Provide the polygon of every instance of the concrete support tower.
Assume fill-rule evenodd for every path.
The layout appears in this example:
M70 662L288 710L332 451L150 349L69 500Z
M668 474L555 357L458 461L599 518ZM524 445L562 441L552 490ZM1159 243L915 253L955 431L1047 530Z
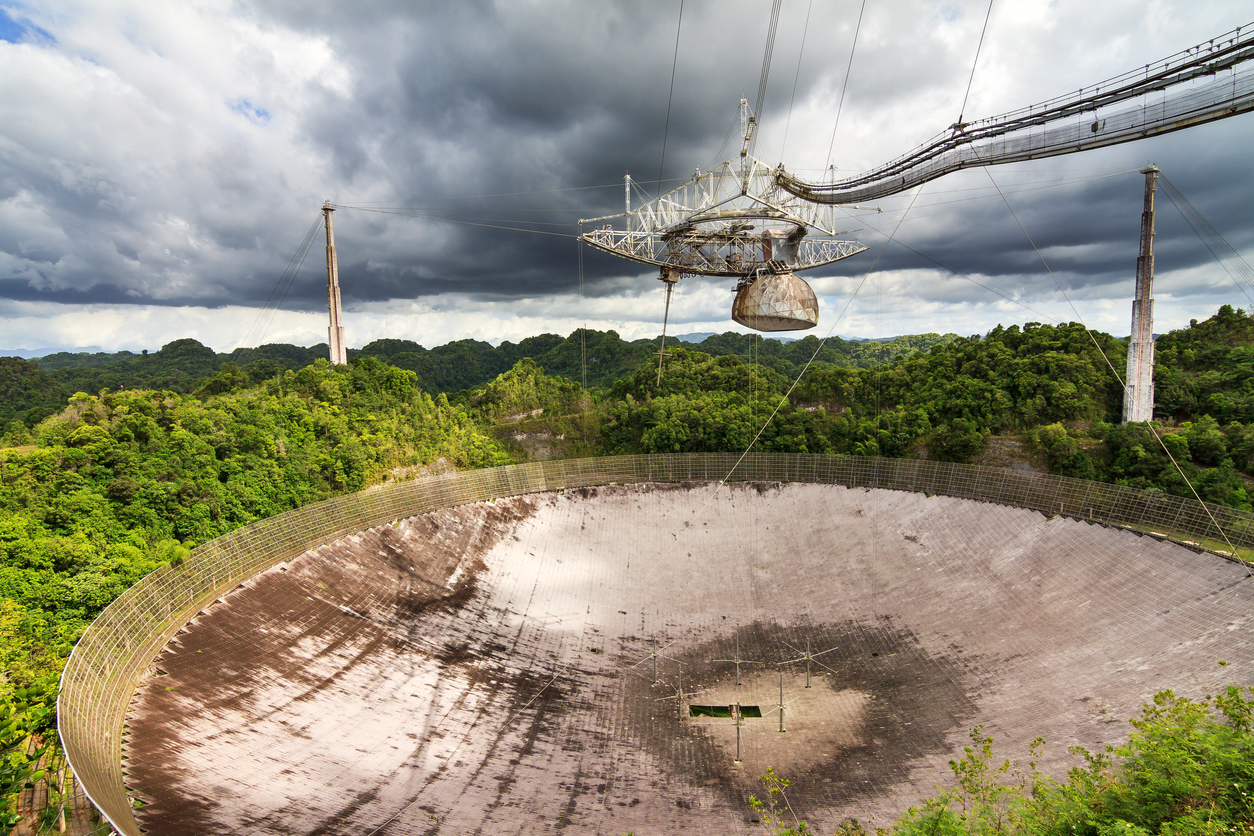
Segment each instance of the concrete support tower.
M326 257L328 281L328 299L329 321L328 339L330 360L331 364L347 364L347 359L342 320L341 297L338 276L338 265L335 248L332 215L334 208L328 199L324 204L323 208L326 236Z
M1154 398L1153 379L1154 359L1152 286L1154 271L1153 241L1155 229L1154 214L1156 183L1160 169L1152 164L1140 172L1146 175L1143 213L1141 223L1140 248L1137 263L1135 295L1132 310L1131 338L1129 342L1123 415L1123 423L1152 421Z

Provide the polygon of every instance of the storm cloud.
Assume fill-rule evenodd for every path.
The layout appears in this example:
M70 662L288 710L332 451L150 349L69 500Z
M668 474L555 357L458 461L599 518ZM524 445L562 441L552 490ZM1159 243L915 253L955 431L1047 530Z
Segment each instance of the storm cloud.
M267 332L252 327L325 199L333 201L349 343L399 335L431 345L466 336L496 341L586 325L642 337L659 331L661 302L653 271L591 251L584 252L582 293L576 221L622 210L624 173L630 172L642 194L655 194L738 153L738 100L756 99L771 2L684 2L665 2L231 3L60 2L0 4L0 336L0 347L151 347L180 336L195 336L223 351L246 337L311 343L325 339L325 282L318 239ZM871 249L811 278L824 303L819 332L868 336L924 331L981 332L999 322L1082 319L1093 327L1126 334L1144 181L1138 170L1152 161L1248 261L1254 246L1254 117L1244 116L1167 136L1089 153L954 175L848 214L847 229ZM756 154L804 175L871 168L917 145L957 119L991 115L1079 88L1249 23L1241 2L1020 2L994 5L974 76L971 68L988 4L868 1L850 65L861 0L831 3L789 0L783 4ZM1158 232L1157 331L1210 315L1220 303L1251 307L1252 287L1235 284L1160 191ZM729 330L730 281L685 279L670 315L680 332ZM874 271L839 323L837 317L872 266Z

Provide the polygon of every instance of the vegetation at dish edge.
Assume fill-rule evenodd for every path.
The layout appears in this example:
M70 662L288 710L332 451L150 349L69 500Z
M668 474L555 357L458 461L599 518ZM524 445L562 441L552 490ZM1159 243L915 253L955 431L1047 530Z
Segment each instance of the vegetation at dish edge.
M0 456L0 650L5 678L0 683L0 707L25 719L27 730L47 737L55 721L56 680L66 655L91 620L124 590L161 564L180 561L193 546L247 523L339 493L356 490L442 458L463 469L510 463L509 455L465 408L451 406L443 395L433 398L414 386L414 374L366 357L347 367L332 367L326 360L250 387L239 371L229 368L207 382L200 397L150 389L73 395L67 408L29 430L15 421ZM13 764L26 760L9 746Z
M1194 701L1168 691L1159 692L1130 723L1132 727L1127 743L1094 753L1077 746L1068 750L1081 762L1061 781L1039 773L1031 760L1025 775L1016 762L994 758L993 739L976 726L961 758L949 761L955 784L905 812L891 827L875 829L877 836L1147 836L1240 836L1254 833L1254 690L1229 687L1223 694ZM756 803L770 836L798 836L813 831L792 815L782 792L790 785L772 771L761 777L769 800ZM835 836L864 836L869 832L855 819L840 824ZM1046 742L1037 739L1029 756L1036 759Z
M794 390L793 377L820 345L814 338L788 343L727 334L704 340L709 353L669 344L660 386L653 342L630 344L610 333L532 338L497 355L476 354L484 344L449 344L478 364L474 376L506 357L511 365L475 388L433 395L413 369L400 368L363 351L342 367L308 359L293 347L270 346L241 367L191 340L179 340L156 353L49 371L17 358L0 358L0 383L16 409L0 437L0 705L16 738L0 740L14 775L36 768L20 751L31 733L46 740L55 723L55 683L65 657L94 616L132 583L162 564L180 561L193 546L254 520L385 480L411 477L440 458L461 469L539 458L645 452L766 451L926 457L955 461L981 461L993 437L1016 439L1037 469L1189 496L1190 490L1147 425L1118 426L1123 342L1073 325L997 328L986 336L901 338L888 343L857 343L853 356L823 355ZM1159 434L1204 499L1248 509L1247 476L1254 471L1254 317L1225 306L1216 316L1158 340ZM133 365L181 389L142 388L126 382L65 397L56 375L73 368L119 373ZM579 383L583 353L609 367L632 360L631 370L586 391ZM401 341L386 341L392 361L423 356ZM539 359L513 355L525 346L564 371L554 375ZM447 385L458 386L471 377L450 376Z

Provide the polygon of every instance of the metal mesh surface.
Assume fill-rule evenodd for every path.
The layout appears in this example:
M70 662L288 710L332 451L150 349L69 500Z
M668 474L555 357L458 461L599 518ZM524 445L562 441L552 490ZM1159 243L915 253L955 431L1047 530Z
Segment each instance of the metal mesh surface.
M1254 515L1225 507L1106 484L993 468L914 460L780 454L677 454L560 460L442 475L380 487L307 506L246 526L198 547L182 565L157 570L122 595L87 630L65 667L58 704L60 736L81 786L119 831L130 836L140 834L124 782L122 748L127 710L141 676L174 634L218 596L258 572L357 531L429 511L507 496L611 483L710 481L788 481L918 492L1033 509L1045 513L1137 528L1158 536L1220 548L1225 538L1238 548L1254 546Z

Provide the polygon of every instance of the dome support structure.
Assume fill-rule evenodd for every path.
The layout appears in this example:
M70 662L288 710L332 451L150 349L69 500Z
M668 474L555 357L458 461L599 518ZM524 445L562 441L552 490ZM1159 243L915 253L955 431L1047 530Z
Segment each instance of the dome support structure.
M733 277L739 279L738 290L770 278L775 285L803 286L815 300L812 315L803 316L789 327L785 317L776 316L770 327L759 327L752 318L735 320L757 330L796 330L813 327L817 322L817 299L796 272L828 265L865 251L867 247L856 241L842 239L848 232L836 229L831 211L787 192L777 184L776 171L749 154L755 121L744 98L740 104L745 136L739 156L707 172L696 171L690 181L632 210L627 198L623 213L579 221L594 226L580 236L581 242L621 258L659 268L662 280L668 283L668 305L672 280L684 276ZM773 277L791 275L789 283Z

